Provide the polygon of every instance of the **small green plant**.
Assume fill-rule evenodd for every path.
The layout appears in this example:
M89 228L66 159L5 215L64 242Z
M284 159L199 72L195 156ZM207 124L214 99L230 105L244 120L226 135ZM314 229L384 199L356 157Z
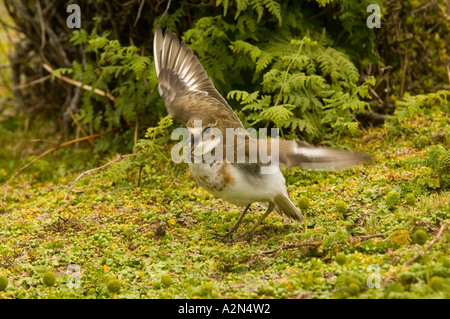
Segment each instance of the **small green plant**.
M121 281L115 278L111 278L109 279L108 280L106 286L109 292L113 294L113 295L117 294L120 290L122 285Z
M401 246L407 245L409 244L411 240L409 235L409 231L407 230L396 230L389 235L388 239L391 244L398 247Z
M310 202L307 196L300 196L298 200L298 205L300 209L304 215L304 226L305 232L307 229L307 210L308 210L310 206Z
M0 275L0 291L5 291L7 286L8 286L8 278L4 275Z
M397 130L398 124L408 118L415 116L419 113L426 108L430 108L433 106L443 107L447 107L448 102L447 100L450 95L450 91L443 90L433 93L426 94L421 94L413 96L405 96L402 101L396 101L396 108L395 112L393 116L389 117L387 125L392 130Z
M169 274L167 273L165 273L161 275L161 284L164 288L168 288L173 284L173 280Z
M56 282L56 278L55 274L51 271L47 271L49 272L44 273L43 277L43 281L45 285L49 287L54 286Z
M444 285L444 281L441 277L437 276L433 276L430 281L430 286L433 290L437 291L441 291L443 289Z
M361 278L355 274L354 274L347 273L340 276L336 279L335 287L338 288L343 296L355 296L359 294L361 285L362 283Z
M400 198L400 194L398 191L394 190L388 193L385 198L385 202L387 207L392 207L396 205Z
M343 265L346 264L347 260L347 258L345 254L343 253L338 253L335 258L335 260L339 265Z
M351 283L348 285L347 292L352 296L357 296L360 292L360 286L355 283Z
M425 244L428 239L428 235L426 231L422 229L419 229L415 231L413 235L413 242L418 244L421 245Z
M430 143L430 141L428 137L424 135L422 135L415 141L414 145L421 149L422 149L429 145Z
M408 193L405 197L405 201L408 206L415 206L416 202L416 198L413 193Z
M341 200L337 202L335 206L338 213L342 215L346 213L348 209L348 207L347 203Z

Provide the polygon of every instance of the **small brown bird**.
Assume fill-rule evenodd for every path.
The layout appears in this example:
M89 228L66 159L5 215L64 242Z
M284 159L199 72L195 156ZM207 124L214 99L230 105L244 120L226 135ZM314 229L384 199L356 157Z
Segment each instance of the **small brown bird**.
M315 147L300 141L251 138L236 115L227 102L218 92L197 58L184 42L180 42L176 35L167 30L164 32L157 26L154 39L154 61L159 84L158 88L169 114L175 119L187 126L190 136L191 159L196 154L202 156L214 149L216 153L219 148L223 148L223 156L215 157L215 162L188 161L192 175L199 185L211 193L233 204L246 207L237 221L223 237L227 241L247 240L251 237L259 224L274 210L280 214L297 221L302 221L304 217L291 201L287 192L285 181L278 164L290 167L298 167L318 169L343 167L357 164L369 159L368 155L323 147ZM267 210L248 231L232 237L252 203L268 204ZM252 157L251 150L264 150L272 161L272 170L264 172L269 164L261 159L259 151L255 161L248 160ZM238 132L235 138L227 140L227 133L230 129ZM238 161L239 154L244 154L244 161ZM232 149L231 153L226 151L231 145ZM217 134L210 134L213 130ZM277 148L270 148L276 144Z

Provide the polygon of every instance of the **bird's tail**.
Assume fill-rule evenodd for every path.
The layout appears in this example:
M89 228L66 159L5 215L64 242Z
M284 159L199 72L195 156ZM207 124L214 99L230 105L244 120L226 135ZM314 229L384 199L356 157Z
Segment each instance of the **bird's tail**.
M275 209L278 213L279 213L284 215L293 220L299 221L303 221L304 217L301 213L287 196L283 195L279 195L274 199Z

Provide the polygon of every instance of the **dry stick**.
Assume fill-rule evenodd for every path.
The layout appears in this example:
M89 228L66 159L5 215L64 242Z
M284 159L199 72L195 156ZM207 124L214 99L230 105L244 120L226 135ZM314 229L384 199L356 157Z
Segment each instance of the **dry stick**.
M138 144L137 143L138 138L139 126L139 117L136 117L135 127L134 136L134 145Z
M40 50L42 54L44 51L45 46L46 42L45 37L45 24L44 20L40 3L40 1L38 0L36 4L37 4L37 8L40 22L41 32L41 43Z
M408 64L408 56L406 52L405 57L404 64L402 72L401 82L400 91L400 96L403 97L404 92L405 80L406 72Z
M89 136L88 135L85 130L84 130L82 126L76 118L69 106L67 109L67 110L71 117L78 127L83 135L85 136ZM90 139L87 141L93 146L95 145L94 142Z
M135 21L133 27L135 27L140 17L141 13L142 10L145 2L145 0L141 0L141 4L140 4L137 16Z
M309 242L297 244L288 244L278 248L266 251L262 251L259 253L264 254L269 254L274 253L281 250L286 249L304 247L311 247L315 248L321 245L322 241L318 241L320 242ZM374 235L369 235L361 236L351 237L351 239L362 240L367 240L378 237L385 237L385 235L383 234L372 234Z
M55 147L49 150L48 150L41 154L29 163L24 166L17 171L15 173L3 186L4 188L4 200L6 200L7 194L7 185L13 180L24 170L28 167L36 162L40 159L49 154L63 147L65 147L78 142L95 138L103 136L115 131L117 131L117 129L113 129L113 130L106 131L85 137L80 138L66 142Z
M115 158L109 162L99 167L88 170L79 175L76 179L71 182L64 198L64 201L66 201L68 195L77 181L84 176L93 172L104 168L124 158L128 157L135 156L135 154L131 154L123 155L117 154L116 158Z
M160 22L167 13L169 9L171 4L171 0L169 0L165 10L160 19Z
M381 234L377 234L367 235L357 236L353 237L354 239L361 240L368 240L370 239L379 237L380 238L384 238L385 236L386 235L379 233Z
M450 84L450 64L448 64L447 67L447 72L449 84Z
M105 96L106 97L113 102L117 101L116 100L116 97L109 93L96 88L94 88L88 85L82 84L81 82L73 80L64 76L60 74L54 73L54 69L50 66L48 60L43 55L43 59L48 62L43 62L43 67L50 73L55 76L59 79L64 81L70 84L81 88L88 91L92 91L92 92L101 96ZM131 122L127 119L125 115L121 114L128 126L131 126Z
M22 89L26 88L30 86L33 86L46 81L47 80L51 78L51 75L48 75L46 76L36 80L31 81L27 83L21 84L16 86L12 86L12 89Z
M450 222L445 222L447 223L443 223L440 228L437 235L436 235L426 247L423 252L421 252L407 260L403 265L405 267L407 266L420 257L423 257L425 252L429 250L436 242L442 234L444 230L449 223Z
M51 67L46 63L44 63L43 66L48 72L54 75L59 79L64 81L70 84L81 88L88 91L91 91L101 96L105 96L106 97L110 100L114 102L115 102L116 98L108 92L103 91L99 89L91 87L91 86L83 84L81 82L73 80L64 76L60 74L54 73L54 69Z

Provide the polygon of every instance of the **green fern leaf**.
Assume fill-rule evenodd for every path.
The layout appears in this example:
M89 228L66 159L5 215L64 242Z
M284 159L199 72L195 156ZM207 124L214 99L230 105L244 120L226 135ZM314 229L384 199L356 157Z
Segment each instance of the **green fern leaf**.
M295 105L283 104L282 105L278 105L270 107L262 112L261 115L270 120L278 127L282 127L285 126L293 115L292 111L289 109L295 108Z

